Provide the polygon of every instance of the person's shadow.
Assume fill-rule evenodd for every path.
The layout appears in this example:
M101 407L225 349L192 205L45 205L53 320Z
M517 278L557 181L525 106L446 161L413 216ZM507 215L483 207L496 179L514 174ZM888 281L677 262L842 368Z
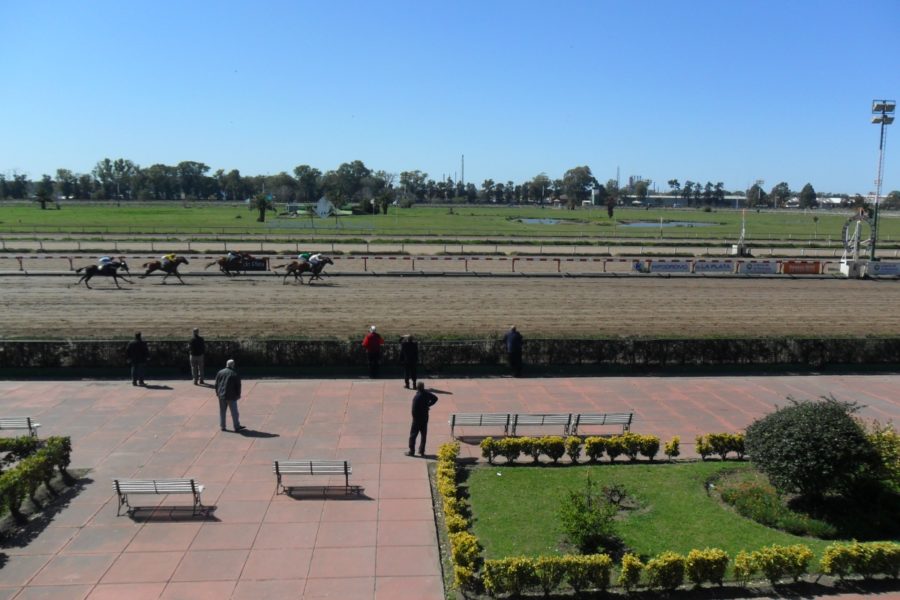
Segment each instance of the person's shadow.
M249 428L245 428L237 432L239 434L246 437L257 438L273 438L280 437L279 434L272 433L254 430Z
M172 390L173 388L167 385L153 384L146 384L138 387L142 387L146 389L157 390Z

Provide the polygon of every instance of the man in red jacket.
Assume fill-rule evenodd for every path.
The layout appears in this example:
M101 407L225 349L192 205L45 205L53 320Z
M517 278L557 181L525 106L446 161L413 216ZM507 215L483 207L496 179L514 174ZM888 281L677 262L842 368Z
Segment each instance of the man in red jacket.
M381 356L381 350L385 340L376 332L376 328L373 324L369 329L369 333L365 337L362 344L367 354L370 378L378 378L379 365Z

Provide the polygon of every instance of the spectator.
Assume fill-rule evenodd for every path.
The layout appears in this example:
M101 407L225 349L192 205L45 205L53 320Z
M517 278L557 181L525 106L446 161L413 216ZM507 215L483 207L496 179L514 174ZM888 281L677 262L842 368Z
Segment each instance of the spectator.
M415 445L417 436L421 435L419 445L419 456L425 457L425 449L430 407L434 405L438 400L437 396L429 391L425 390L423 382L419 382L416 387L417 391L412 402L412 422L409 440L409 450L406 456L414 456Z
M132 381L133 386L147 386L144 380L145 374L146 364L149 358L149 350L146 342L142 340L142 336L141 332L136 332L133 340L126 346L126 358L130 366Z
M194 385L204 385L203 377L204 369L205 342L204 338L200 336L198 328L194 328L192 337L189 343L189 361Z
M514 324L503 338L507 350L510 367L515 377L520 377L522 372L522 358L523 338Z
M366 351L367 355L369 371L369 377L374 379L378 377L379 367L381 355L382 347L384 343L382 336L377 333L375 325L372 325L364 339L362 345Z
M418 354L418 345L413 336L408 334L408 335L401 337L400 348L400 360L403 367L404 373L405 388L409 388L411 379L413 389L416 389Z
M220 427L222 431L226 431L226 409L230 410L235 433L247 428L240 424L238 408L237 403L241 396L241 379L235 368L235 360L229 359L226 364L226 367L218 372L216 376L215 385L216 393L219 401L220 417Z

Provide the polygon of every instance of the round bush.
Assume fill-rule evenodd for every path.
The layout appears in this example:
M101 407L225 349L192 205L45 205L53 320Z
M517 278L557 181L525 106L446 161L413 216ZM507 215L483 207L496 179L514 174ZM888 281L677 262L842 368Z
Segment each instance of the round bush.
M851 415L859 409L855 403L839 402L831 396L815 402L798 402L789 397L790 404L754 422L746 431L745 446L752 462L769 477L772 484L782 492L796 493L808 500L815 500L830 492L842 492L848 489L856 478L869 472L878 465L879 460L863 429Z

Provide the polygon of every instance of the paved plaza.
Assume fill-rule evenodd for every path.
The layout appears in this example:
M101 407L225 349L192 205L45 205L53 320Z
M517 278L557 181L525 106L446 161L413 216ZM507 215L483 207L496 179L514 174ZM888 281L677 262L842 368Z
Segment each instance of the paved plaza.
M240 419L249 428L240 434L218 430L218 403L211 388L194 386L190 381L152 381L148 388L131 387L130 381L0 381L0 416L35 416L41 424L40 435L72 435L74 448L72 468L89 469L81 488L28 543L0 548L0 598L130 599L159 598L309 598L441 600L444 594L426 459L405 457L412 393L397 380L245 380ZM426 382L442 392L431 414L428 448L430 456L449 438L448 416L455 412L635 412L632 430L667 439L680 434L685 455L692 456L695 434L739 430L789 396L806 400L829 394L866 405L863 417L900 421L900 375L869 376L614 377L553 379L445 379ZM339 458L353 461L352 482L365 487L362 496L299 494L293 497L276 493L271 461L278 458ZM185 504L186 497L136 496L136 502L161 506L117 518L113 477L164 478L190 476L204 484L203 503L216 508L206 520L170 507ZM464 442L462 456L480 456L478 446ZM485 435L496 432L461 430L457 434ZM520 434L557 432L519 430Z

